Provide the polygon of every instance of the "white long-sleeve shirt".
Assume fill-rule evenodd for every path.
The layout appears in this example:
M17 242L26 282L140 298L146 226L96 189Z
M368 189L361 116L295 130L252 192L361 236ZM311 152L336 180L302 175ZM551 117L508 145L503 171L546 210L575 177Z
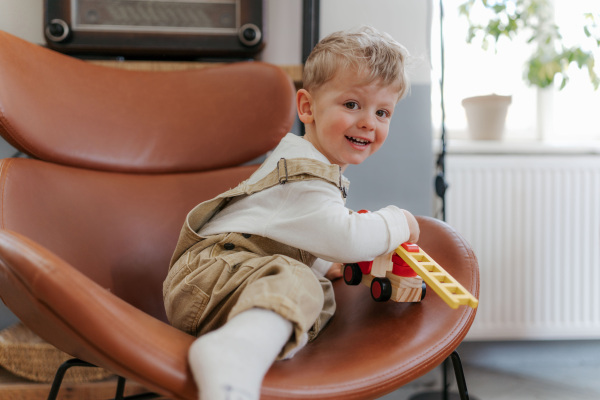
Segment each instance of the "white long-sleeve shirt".
M279 185L254 194L234 199L229 205L204 225L199 234L204 236L229 232L256 234L307 251L321 259L312 266L316 273L323 275L329 268L332 262L354 262L371 260L377 256L391 252L400 244L408 240L410 234L408 224L403 212L395 206L388 206L373 212L362 214L355 213L346 208L339 189L327 182L316 179ZM249 184L257 182L277 167L277 163L280 159L309 158L330 164L326 157L322 154L309 142L291 133L284 137L277 147L258 170L249 179Z

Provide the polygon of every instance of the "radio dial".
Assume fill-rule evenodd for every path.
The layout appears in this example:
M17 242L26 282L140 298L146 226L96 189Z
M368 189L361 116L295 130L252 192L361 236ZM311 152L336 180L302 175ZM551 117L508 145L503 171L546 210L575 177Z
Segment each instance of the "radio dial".
M252 24L246 24L241 27L239 31L239 38L242 43L246 46L250 47L256 45L261 41L262 35L260 29L256 25Z
M60 19L52 19L48 25L45 32L48 39L54 42L62 42L66 40L70 33L70 29L67 23Z

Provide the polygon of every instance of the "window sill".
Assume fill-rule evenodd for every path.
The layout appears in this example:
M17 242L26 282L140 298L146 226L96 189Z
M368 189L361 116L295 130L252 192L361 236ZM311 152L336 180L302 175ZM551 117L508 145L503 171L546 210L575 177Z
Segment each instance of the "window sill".
M579 142L563 141L523 141L509 140L495 141L473 140L464 139L464 140L453 139L446 142L446 150L447 154L453 154L476 155L482 154L487 155L505 154L516 155L600 155L600 141L583 141ZM436 154L441 151L441 143L439 139L433 140L433 149Z

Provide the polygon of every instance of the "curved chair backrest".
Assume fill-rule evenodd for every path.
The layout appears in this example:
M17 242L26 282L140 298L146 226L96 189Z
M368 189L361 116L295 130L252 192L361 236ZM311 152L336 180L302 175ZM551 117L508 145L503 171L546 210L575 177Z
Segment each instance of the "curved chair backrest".
M16 147L35 158L58 164L105 171L144 173L194 172L234 166L249 161L275 146L292 125L295 109L292 81L277 67L257 62L240 63L218 68L171 72L140 72L102 67L64 56L18 39L0 31L0 126L3 137Z
M199 70L172 72L135 72L97 66L44 49L0 32L0 134L18 149L37 159L5 159L1 165L2 188L0 228L21 233L54 252L96 282L137 307L163 320L162 284L185 214L196 204L233 186L250 175L255 166L239 166L271 150L291 127L294 115L294 89L289 77L276 67L258 62L250 62Z

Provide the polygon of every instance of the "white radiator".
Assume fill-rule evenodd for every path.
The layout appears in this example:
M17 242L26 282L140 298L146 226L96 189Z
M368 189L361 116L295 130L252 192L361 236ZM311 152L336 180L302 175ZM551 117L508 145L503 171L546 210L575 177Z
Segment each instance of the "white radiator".
M474 340L499 339L555 339L600 338L600 156L586 155L512 155L448 155L447 160L447 179L450 186L447 193L447 221L471 243L479 260L481 280L480 304L475 322L467 338Z

